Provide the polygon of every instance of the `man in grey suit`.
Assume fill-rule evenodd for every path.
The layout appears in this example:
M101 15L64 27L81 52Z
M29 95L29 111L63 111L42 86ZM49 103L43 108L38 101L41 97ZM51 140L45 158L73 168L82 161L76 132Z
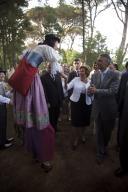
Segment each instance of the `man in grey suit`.
M96 127L96 131L97 149L97 162L98 164L102 163L105 158L107 154L107 147L111 137L111 134L115 124L115 120L117 115L117 109L116 94L118 90L119 80L118 73L115 72L109 69L108 67L111 62L111 57L107 54L101 54L98 58L97 63L99 68L98 72L92 75L91 82L91 86L88 91L89 94L94 94L94 115Z
M115 172L115 176L120 177L122 177L126 175L128 176L128 70L125 72L124 72L121 78L121 79L119 87L118 95L117 96L119 115L118 139L120 150L119 150L120 168L118 168ZM127 63L128 65L128 62Z

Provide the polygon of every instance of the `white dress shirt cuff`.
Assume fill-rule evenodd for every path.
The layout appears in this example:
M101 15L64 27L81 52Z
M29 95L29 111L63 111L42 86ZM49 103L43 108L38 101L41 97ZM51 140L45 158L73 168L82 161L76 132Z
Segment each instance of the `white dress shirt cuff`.
M9 104L10 103L10 99L1 95L0 96L0 103L4 103Z

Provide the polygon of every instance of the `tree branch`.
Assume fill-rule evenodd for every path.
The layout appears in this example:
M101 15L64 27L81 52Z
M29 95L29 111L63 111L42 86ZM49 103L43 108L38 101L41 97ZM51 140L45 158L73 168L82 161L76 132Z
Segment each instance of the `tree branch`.
M113 0L111 0L113 5L116 12L117 16L122 23L124 24L124 22L120 17L117 9L115 4Z
M128 43L127 43L123 54L123 58L125 56L128 49Z
M97 16L102 12L109 8L111 5L112 4L107 4L104 8L97 13Z
M124 7L126 7L126 5L124 1L122 0L120 0Z
M120 11L124 13L125 11L121 9L121 8L117 2L117 6Z

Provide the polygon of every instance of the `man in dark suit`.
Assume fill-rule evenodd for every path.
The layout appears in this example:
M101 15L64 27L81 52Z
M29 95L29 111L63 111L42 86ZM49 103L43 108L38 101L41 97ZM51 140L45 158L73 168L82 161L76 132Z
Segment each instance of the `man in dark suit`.
M78 58L76 58L73 63L73 67L74 67L72 71L69 73L67 83L69 83L73 78L74 80L74 78L79 76L79 71L81 64L81 60ZM68 119L71 120L71 118L70 115L71 117L70 113L71 115L70 108L70 99L69 99L73 91L73 89L70 89L68 92L68 99L69 103L68 101L68 107L69 115Z
M45 95L48 106L50 122L53 127L54 127L55 131L57 131L57 126L58 120L60 113L60 108L61 108L64 96L63 91L61 79L60 74L58 73L53 76L51 73L51 67L49 63L48 65L47 72L41 76L41 80L43 85Z
M68 83L75 77L79 76L79 69L81 65L81 61L78 57L78 59L75 59L73 63L73 67L74 67L73 71L70 72L68 78Z
M121 177L125 175L128 175L128 71L127 71L122 75L121 79L118 94L117 98L118 102L119 116L119 123L118 138L120 150L119 153L120 164L120 168L115 171L115 175L118 177Z
M107 154L107 147L111 137L111 134L115 124L115 120L117 115L117 108L116 95L118 90L119 80L118 73L115 72L109 69L108 67L111 62L111 57L107 54L101 54L98 58L97 63L100 70L96 73L92 75L91 81L91 85L93 85L88 89L89 94L94 94L94 104L93 102L94 108L94 115L96 127L96 131L97 149L97 162L98 164L102 163Z

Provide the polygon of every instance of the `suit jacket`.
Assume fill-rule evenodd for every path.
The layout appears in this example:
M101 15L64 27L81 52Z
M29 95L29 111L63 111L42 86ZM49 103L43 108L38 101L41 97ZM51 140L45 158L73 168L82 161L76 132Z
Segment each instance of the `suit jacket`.
M52 78L50 74L50 73L47 72L41 76L41 80L43 85L45 95L47 103L49 103L51 107L58 107L62 105L62 100L63 102L64 95L63 91L61 78L59 73L55 75L55 79Z
M122 75L119 87L118 95L117 99L118 103L119 117L119 142L127 145L128 147L128 72L127 72Z
M118 92L117 96L118 106L119 113L122 113L122 111L124 107L124 103L125 97L126 87L128 80L128 72L126 72L123 74L122 75L120 83Z
M70 71L68 78L68 82L67 80L68 83L76 77L78 76L78 75L76 71L72 71L71 73ZM72 96L73 89L70 89L68 92L68 96L70 99L71 94Z
M69 73L68 79L68 83L73 79L78 76L76 71L73 71Z
M104 120L116 118L117 112L117 106L116 95L118 90L119 82L119 74L109 69L108 70L105 75L104 79L101 82L101 73L100 71L92 75L91 84L94 84L97 90L94 96L94 115L96 119L99 114L100 114L103 120L104 118Z

